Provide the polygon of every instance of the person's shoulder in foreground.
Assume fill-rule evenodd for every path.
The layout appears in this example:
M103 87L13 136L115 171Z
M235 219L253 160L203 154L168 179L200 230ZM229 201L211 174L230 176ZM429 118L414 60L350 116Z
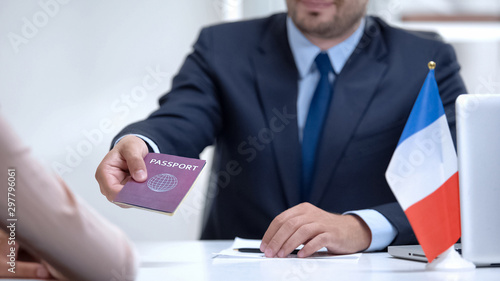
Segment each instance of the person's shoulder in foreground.
M2 172L0 176L0 191L4 200L0 200L0 217L2 221L0 232L1 251L0 277L17 278L53 278L67 280L134 280L138 266L135 252L131 243L123 232L104 218L75 196L62 180L55 177L42 168L0 115L0 168ZM24 249L37 262L21 260Z

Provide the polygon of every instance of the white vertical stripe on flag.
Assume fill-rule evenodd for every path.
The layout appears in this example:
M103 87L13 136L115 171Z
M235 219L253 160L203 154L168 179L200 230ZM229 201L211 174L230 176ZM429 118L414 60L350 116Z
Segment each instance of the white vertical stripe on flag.
M387 170L386 177L391 188L401 206L405 210L412 205L421 200L433 192L446 182L451 176L457 172L457 161L456 154L446 118L444 114L428 126L414 134L399 144L395 151Z

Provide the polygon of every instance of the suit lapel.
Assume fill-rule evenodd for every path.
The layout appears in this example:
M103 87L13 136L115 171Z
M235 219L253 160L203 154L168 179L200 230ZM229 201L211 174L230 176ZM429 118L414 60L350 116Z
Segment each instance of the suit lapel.
M386 53L385 45L379 35L378 29L371 18L367 18L367 22L365 33L360 42L337 78L334 86L334 90L329 112L318 149L317 168L312 187L310 203L318 205L327 187L332 188L337 187L329 187L329 183L342 157L344 152L375 93L377 85L385 72L387 65L383 58ZM370 31L370 35L366 34L366 30Z
M301 148L298 138L297 117L296 106L298 87L297 88L298 74L292 53L289 47L286 30L286 16L284 14L276 17L267 30L257 51L252 59L254 65L257 85L260 101L269 127L273 132L274 137L271 143L285 197L288 207L294 206L300 202L300 154Z

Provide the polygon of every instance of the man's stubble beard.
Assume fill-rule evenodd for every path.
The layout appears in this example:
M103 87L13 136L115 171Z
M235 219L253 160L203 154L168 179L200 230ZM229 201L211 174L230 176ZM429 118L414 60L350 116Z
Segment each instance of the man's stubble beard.
M318 22L313 22L318 20L313 17L320 16L313 13L304 18L299 18L297 11L293 11L291 15L292 20L297 27L301 32L325 39L329 39L336 38L340 37L353 28L361 19L365 15L366 11L366 8L348 15L336 15L328 21Z

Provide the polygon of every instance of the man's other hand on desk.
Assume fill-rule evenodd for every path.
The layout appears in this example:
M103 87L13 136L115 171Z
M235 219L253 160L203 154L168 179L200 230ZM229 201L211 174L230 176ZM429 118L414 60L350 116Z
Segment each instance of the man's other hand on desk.
M98 167L95 176L100 186L101 193L106 196L109 201L113 201L116 196L121 190L126 182L131 177L136 181L141 182L145 181L147 177L146 167L143 159L148 152L148 148L145 142L141 139L135 136L129 135L120 140L115 146L104 158Z
M262 240L261 251L265 253L266 257L286 257L296 248L302 244L305 246L298 252L298 257L308 257L323 247L327 248L329 252L336 254L348 254L358 252L367 249L371 242L371 233L368 227L363 220L355 215L342 215L329 213L309 203L302 203L285 211L279 215L272 221L265 234Z

